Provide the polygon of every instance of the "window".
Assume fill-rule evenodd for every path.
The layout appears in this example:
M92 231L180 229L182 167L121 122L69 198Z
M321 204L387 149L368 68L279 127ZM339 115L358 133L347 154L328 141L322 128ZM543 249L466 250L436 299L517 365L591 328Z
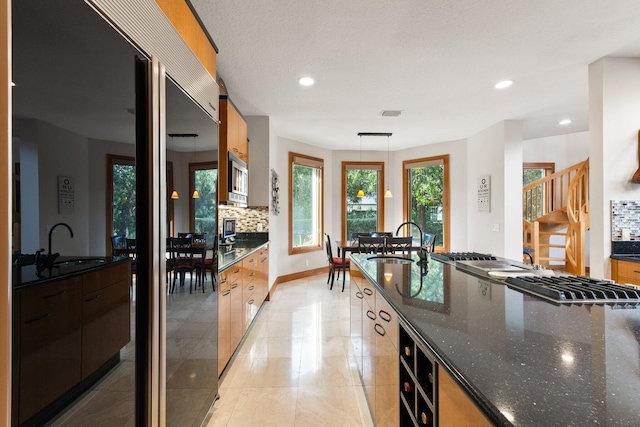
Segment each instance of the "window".
M130 157L107 155L107 200L108 204L107 209L107 253L111 253L111 245L110 236L123 235L134 239L136 235L136 192L135 159Z
M190 176L189 180L190 184L190 230L196 233L205 233L210 237L216 236L217 232L216 220L218 167L217 162L207 162L203 163L189 163ZM192 198L193 190L197 190L199 194L199 198Z
M384 231L384 199L383 195L384 173L384 162L342 162L342 239L347 241L353 232L365 232ZM365 197L357 197L358 190L364 190Z
M323 159L316 158L289 152L289 159L290 170L289 177L289 194L290 198L289 209L289 222L290 226L289 237L289 254L302 253L322 249L323 221Z
M107 155L107 210L106 214L107 246L107 253L111 253L111 236L122 235L131 238L136 238L136 225L135 221L136 205L136 191L135 158L115 155ZM168 235L173 235L174 218L173 211L174 202L170 197L169 192L167 204L167 227ZM173 162L167 162L167 188L173 188Z
M531 186L533 183L554 173L555 169L555 163L523 163L523 189L527 190L525 193L523 190L523 212L526 219L532 220L541 216L552 207L552 199L554 182L550 181L544 184L540 184L535 186Z
M449 155L403 161L403 213L404 221L412 221L419 225L423 233L433 234L437 235L436 246L445 251L448 251L449 227ZM412 235L419 237L416 227L410 227Z

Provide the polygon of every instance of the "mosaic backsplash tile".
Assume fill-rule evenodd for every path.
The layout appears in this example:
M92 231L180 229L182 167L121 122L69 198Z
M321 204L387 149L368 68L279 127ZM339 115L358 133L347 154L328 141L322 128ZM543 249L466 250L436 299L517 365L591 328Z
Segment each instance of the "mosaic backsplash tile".
M227 217L232 218L236 218L236 231L241 233L250 232L268 232L269 226L269 206L263 206L243 208L239 208L222 205L218 205L220 219Z
M612 200L611 203L612 211L611 222L612 236L612 241L633 240L631 241L640 240L640 201L636 200ZM629 230L629 238L625 239L623 235L623 230Z

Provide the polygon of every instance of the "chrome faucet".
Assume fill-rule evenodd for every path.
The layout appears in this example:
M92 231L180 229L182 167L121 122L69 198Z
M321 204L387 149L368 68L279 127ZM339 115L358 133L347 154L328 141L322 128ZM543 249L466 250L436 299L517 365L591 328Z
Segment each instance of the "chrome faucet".
M69 230L70 236L72 239L74 236L73 232L71 228L68 224L61 222L53 225L49 231L48 240L48 256L51 257L52 253L52 234L55 228L59 226L64 226Z

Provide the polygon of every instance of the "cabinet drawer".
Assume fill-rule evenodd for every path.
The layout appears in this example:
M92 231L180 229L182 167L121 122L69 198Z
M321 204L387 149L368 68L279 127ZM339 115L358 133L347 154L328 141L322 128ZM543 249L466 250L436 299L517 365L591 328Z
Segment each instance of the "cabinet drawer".
M243 280L245 284L252 281L256 277L256 273L259 267L257 254L253 254L248 257L242 261L243 276Z
M80 296L82 287L82 276L79 276L53 283L40 286L22 291L20 295L21 311L23 316L28 316L34 313L37 313L69 300Z
M92 272L83 275L83 294L88 294L115 283L123 280L130 279L130 263L125 263L111 267L105 268Z
M640 263L631 262L616 260L618 267L618 282L625 283L625 282L634 281L634 284L640 284Z
M242 278L242 267L239 262L238 264L233 265L228 269L225 272L227 275L228 280L230 284L236 282L241 276Z
M218 285L220 294L230 289L230 285L231 285L227 271L219 273L218 278Z

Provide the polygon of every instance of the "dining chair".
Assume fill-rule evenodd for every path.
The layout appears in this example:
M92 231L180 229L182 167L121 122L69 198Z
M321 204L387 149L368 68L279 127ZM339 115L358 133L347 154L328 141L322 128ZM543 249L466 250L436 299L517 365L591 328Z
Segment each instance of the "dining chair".
M330 290L332 290L335 278L335 273L337 269L338 273L338 279L341 270L345 276L348 269L350 272L350 259L346 258L343 263L342 257L334 257L332 251L331 241L330 236L325 232L325 244L327 256L329 264L329 268L327 284L331 283Z
M204 282L206 279L206 272L209 271L211 275L212 290L215 291L215 285L217 280L214 271L217 270L218 262L218 236L214 236L213 246L212 251L212 258L207 258L205 252L202 262L198 266L198 277L200 277L202 281L203 293L204 291Z
M122 235L117 236L111 236L112 256L128 256L127 247L126 236Z
M190 285L189 292L192 293L193 277L194 273L196 270L196 261L194 262L192 243L192 239L190 238L175 237L171 239L171 243L174 275L172 287L170 292L174 293L176 280L178 275L180 276L180 287L184 286L186 273L190 273Z
M422 239L422 248L428 252L432 253L435 252L435 246L437 235L438 234L432 234L424 233Z
M386 237L385 242L385 253L396 253L411 254L412 250L412 237Z
M385 237L370 237L362 236L358 238L358 249L359 253L380 253L384 252L385 244Z

